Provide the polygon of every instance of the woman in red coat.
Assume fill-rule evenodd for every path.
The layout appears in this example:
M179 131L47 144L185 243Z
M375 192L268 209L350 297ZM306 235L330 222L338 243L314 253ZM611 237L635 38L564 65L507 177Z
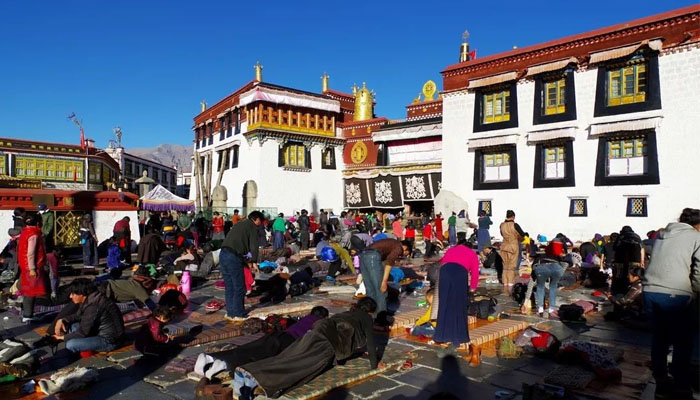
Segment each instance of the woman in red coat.
M48 275L46 269L46 253L42 237L41 222L41 216L34 215L28 218L18 240L18 262L20 269L20 291L23 297L23 315L22 322L33 321L35 298L48 295Z
M214 212L213 217L211 222L212 228L212 240L216 241L217 240L223 241L225 239L224 228L224 219L218 212Z

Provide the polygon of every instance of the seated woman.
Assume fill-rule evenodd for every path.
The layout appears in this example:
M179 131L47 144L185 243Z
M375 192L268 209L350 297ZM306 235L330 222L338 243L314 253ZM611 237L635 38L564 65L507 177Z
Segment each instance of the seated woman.
M342 313L316 323L311 331L288 347L276 357L266 359L243 365L236 369L234 380L234 392L237 396L248 395L253 391L263 393L268 397L276 398L294 388L305 384L329 368L335 363L346 360L359 350L366 347L369 357L371 369L383 368L384 364L378 362L373 329L373 314L376 310L376 302L369 297L365 297L358 302L355 310Z
M276 356L309 331L317 321L327 318L329 313L325 307L319 306L313 308L309 314L290 326L284 331L270 333L254 341L230 350L226 350L209 354L205 353L200 354L195 365L195 372L210 379L223 370L228 370L232 376L236 368L242 365L256 361Z
M81 352L81 356L87 356L96 351L110 351L117 347L123 338L124 334L124 326L121 313L115 303L99 292L93 282L84 278L78 278L71 283L70 296L73 303L79 306L78 312L60 319L56 323L54 339L66 342L66 349L75 353Z
M605 315L605 320L617 320L626 317L638 317L642 312L643 307L642 300L642 280L644 273L644 268L637 267L630 271L629 278L630 284L627 291L624 295L618 295L614 296L608 292L605 293L607 298L614 306L613 311L609 312Z

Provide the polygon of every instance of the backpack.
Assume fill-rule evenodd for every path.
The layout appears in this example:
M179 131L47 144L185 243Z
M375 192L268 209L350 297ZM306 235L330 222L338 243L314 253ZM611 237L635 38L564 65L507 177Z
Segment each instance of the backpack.
M468 314L476 317L480 319L488 319L489 316L494 314L496 310L495 307L498 303L496 299L491 297L486 298L482 298L474 301L469 304Z
M558 314L560 321L574 321L576 322L581 321L585 321L585 318L583 318L584 310L581 306L574 304L564 304L559 307Z
M553 240L549 242L550 243L546 246L545 251L546 255L550 257L557 258L561 255L564 254L564 243L560 241L556 240Z

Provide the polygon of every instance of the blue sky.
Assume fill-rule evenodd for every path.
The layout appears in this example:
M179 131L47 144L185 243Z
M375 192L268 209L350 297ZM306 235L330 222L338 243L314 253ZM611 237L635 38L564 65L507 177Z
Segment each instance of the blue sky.
M9 0L0 2L0 136L77 143L80 135L65 116L75 111L83 120L87 135L104 148L113 136L112 127L122 126L124 143L127 148L152 146L162 143L191 144L191 123L202 99L212 104L253 78L253 64L259 59L264 66L264 81L316 92L320 91L320 77L325 70L331 77L330 88L348 92L352 84L364 82L377 93L375 114L392 118L404 118L404 107L417 95L426 79L433 79L442 88L440 70L457 60L462 31L469 29L471 47L484 56L598 28L694 4L690 1L619 0L614 2L510 1L503 2L379 1L187 1L33 1Z

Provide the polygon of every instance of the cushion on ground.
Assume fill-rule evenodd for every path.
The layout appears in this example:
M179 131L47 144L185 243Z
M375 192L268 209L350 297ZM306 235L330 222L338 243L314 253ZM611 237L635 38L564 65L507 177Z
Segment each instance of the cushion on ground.
M295 389L279 398L286 400L305 400L314 398L324 395L333 389L357 382L390 370L395 369L403 365L407 360L411 360L413 356L405 352L389 348L386 348L381 361L386 364L384 368L373 370L369 368L369 362L367 358L357 358L349 361L342 365L337 365L332 368L301 387Z
M320 301L314 301L310 302L282 303L272 306L255 309L249 312L249 317L255 317L263 319L272 314L283 315L294 313L299 313L309 311L316 306L322 305L326 302Z
M206 329L196 335L193 339L187 342L183 344L188 347L211 342L236 337L241 335L241 327L240 323L235 325L229 325L219 328Z
M394 315L394 322L391 329L413 328L417 320L424 315L427 309L426 308L418 309L400 313ZM476 317L472 316L468 316L468 324L471 325L476 323Z
M469 331L469 334L471 342L476 345L483 345L483 344L517 332L524 329L529 325L527 322L508 319L505 319L483 325Z

